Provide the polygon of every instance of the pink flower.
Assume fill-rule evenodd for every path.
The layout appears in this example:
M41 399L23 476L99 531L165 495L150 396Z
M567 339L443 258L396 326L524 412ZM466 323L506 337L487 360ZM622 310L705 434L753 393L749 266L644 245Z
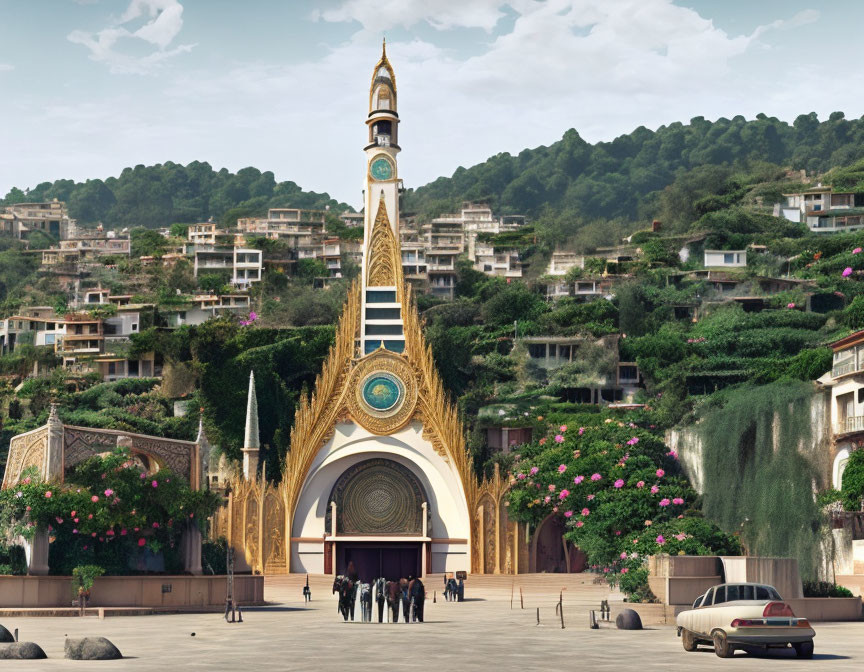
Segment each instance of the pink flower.
M665 471L662 469L657 469L656 473L657 477L661 478L665 475Z
M531 475L535 475L539 470L539 468L535 466L533 466L532 468L531 466L530 473Z
M548 489L550 492L554 492L556 489L556 485L554 484L549 484Z
M684 502L683 498L677 497L672 499L672 503L676 505L680 505L684 504Z
M79 522L79 518L75 517L77 518L74 518L74 522L77 523Z
M664 539L663 535L658 535L657 539L656 537L656 542L661 546L665 544L666 542L665 537Z
M598 473L594 473L591 477L591 481L597 481L602 479L602 476Z
M133 530L134 532L138 532L139 531L139 527L134 527Z
M139 538L138 542L138 546L141 547L142 547L146 544L146 540L143 538Z
M567 431L567 427L566 425L562 425L559 427L559 431L562 432L562 433Z
M545 445L545 444L547 441L546 437L544 437L539 440L539 445Z
M526 478L526 474L522 473L520 473L517 475L517 479L522 480L523 480Z
M626 559L627 558L627 554L626 552L622 552L620 555L621 560L622 559Z
M88 517L88 519L93 519L93 514L89 514Z
M568 518L572 517L573 513L572 509L567 511L563 513L566 518Z
M627 441L627 445L635 445L639 442L639 438L637 437L632 437L631 439Z
M159 523L157 522L153 522L152 525L153 528L155 529L160 527Z
M63 519L59 517L56 517L55 519L59 525L63 523Z
M595 497L595 495L594 494L589 494L586 498L588 501L592 501Z
M105 496L108 497L112 496L114 493L115 492L111 489L109 488L104 491Z
M660 499L659 506L664 507L669 506L670 502L669 498Z
M97 535L96 531L95 533L94 531L91 535L91 537L95 538Z
M151 484L153 488L157 488L158 486L158 482L155 480L153 480Z
M625 567L621 569L621 573L624 574L628 573L628 568Z
M652 521L650 520L646 520L644 523L645 527L650 526L652 525Z
M551 500L551 498L550 496L546 496L544 499L544 503L549 504Z
M563 489L560 493L559 495L559 499L563 500L564 499L570 494L568 490L567 489Z
M580 436L584 434L585 429L584 427L580 427L578 431L578 433Z
M667 456L672 457L672 458L677 460L678 459L678 455L676 451L672 450L670 450L667 454Z
M45 498L51 498L53 493L51 493L53 492L49 490L44 493Z
M563 443L564 439L565 438L561 435L559 434L555 436L554 439L556 443Z
M623 487L624 485L624 481L623 479L619 479L614 482L614 487L619 489Z
M640 481L637 482L637 488L643 488L645 484L645 482L640 480Z
M684 518L683 514L677 516L678 519L682 519Z
M794 302L791 302L787 304L787 308L790 309L794 309L796 306Z
M110 529L105 532L106 536L114 536L115 534L116 533L112 530L114 529Z
M651 494L656 494L659 492L659 488L657 485L653 485L650 490Z
M858 254L862 252L862 248L861 247L857 247L853 249L852 254Z
M585 477L583 475L579 475L574 478L574 484L579 484L583 481Z
M604 573L609 573L609 571L610 571L608 567L605 567L603 570Z
M581 512L582 516L586 516L590 515L590 510L587 508L583 508Z
M146 473L141 473L140 476L141 479L145 479L146 477Z
M684 533L680 533L676 535L675 534L675 538L680 541L683 541L688 536Z
M579 520L578 519L575 525L578 529L579 528L583 527L584 524L583 521Z
M99 501L99 497L97 495L93 495L91 498L91 501L95 503Z
M853 270L851 267L846 267L843 271L842 273L842 277L848 277L852 274Z
M32 507L28 505L27 507L26 505L26 511L31 511L32 509Z
M73 529L72 532L72 534L78 534L78 530L77 529Z
M122 536L126 536L127 535L127 531L124 527L124 529L121 529L120 535Z
M74 509L70 514L71 517L75 517L77 514L77 513Z
M559 464L558 471L559 473L563 473L566 471L567 467L565 464L561 464L560 466Z
M621 530L616 530L615 533L616 536L621 536Z

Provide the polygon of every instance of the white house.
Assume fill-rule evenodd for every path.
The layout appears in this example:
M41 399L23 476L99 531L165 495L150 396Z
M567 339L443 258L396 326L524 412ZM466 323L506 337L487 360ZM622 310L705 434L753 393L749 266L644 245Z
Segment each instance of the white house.
M717 267L734 268L732 267L747 267L747 250L705 250L704 252L704 265L706 268Z

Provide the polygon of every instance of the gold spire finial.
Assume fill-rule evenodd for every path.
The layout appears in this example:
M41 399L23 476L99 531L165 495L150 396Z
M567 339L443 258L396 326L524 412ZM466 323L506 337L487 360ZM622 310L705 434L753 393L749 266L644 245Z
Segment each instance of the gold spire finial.
M386 35L384 35L382 39L382 59L386 59Z

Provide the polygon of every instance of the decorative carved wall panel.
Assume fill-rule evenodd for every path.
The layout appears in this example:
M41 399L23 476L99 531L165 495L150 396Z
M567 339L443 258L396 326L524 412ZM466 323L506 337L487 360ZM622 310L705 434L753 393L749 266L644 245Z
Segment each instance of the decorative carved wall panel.
M328 501L335 501L337 506L337 535L363 534L378 535L384 534L421 535L423 530L422 503L428 501L421 483L409 469L391 460L376 458L363 461L346 470L334 485Z

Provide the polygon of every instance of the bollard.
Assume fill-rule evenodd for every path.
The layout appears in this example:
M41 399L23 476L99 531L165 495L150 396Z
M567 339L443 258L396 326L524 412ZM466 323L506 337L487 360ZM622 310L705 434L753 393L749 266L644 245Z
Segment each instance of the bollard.
M511 583L511 591L510 606L511 611L513 607L513 602L515 585Z
M433 591L433 603L436 603L437 601L437 591Z
M522 587L520 585L520 592L519 590L520 598L520 608L523 609L524 609L524 603Z
M242 623L243 622L242 611L238 606L237 611L238 618L237 621L238 623Z
M537 607L536 613L537 625L540 625L540 620L539 607Z
M563 611L563 601L558 600L560 601L559 602L556 606L556 614L560 614L561 624L561 629L565 628L564 624Z

